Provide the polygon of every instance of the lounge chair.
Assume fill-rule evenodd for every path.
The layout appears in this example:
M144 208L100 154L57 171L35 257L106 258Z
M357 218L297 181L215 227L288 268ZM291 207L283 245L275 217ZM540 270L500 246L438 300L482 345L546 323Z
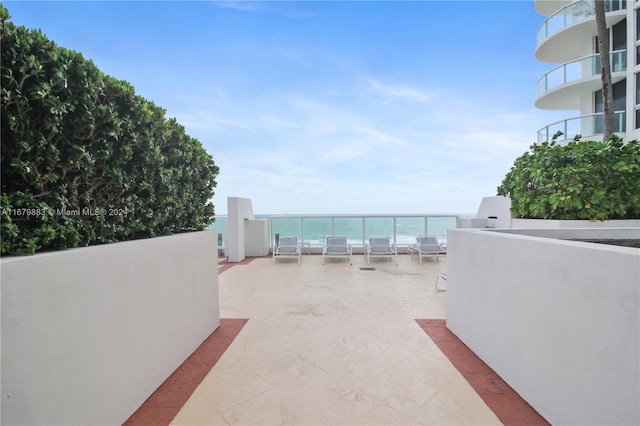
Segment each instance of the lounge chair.
M422 263L422 258L429 256L435 256L437 261L439 259L439 255L446 254L446 247L442 244L439 243L437 238L433 235L426 236L418 236L416 239L417 242L412 246L408 247L408 251L413 258L413 254L417 253L419 258L420 263Z
M352 265L352 250L351 245L347 243L347 238L342 236L332 236L327 238L326 243L323 247L323 255L322 264L324 265L326 257L344 257L348 258L350 265Z
M385 257L394 258L395 263L397 263L397 250L396 245L390 243L390 238L386 237L371 237L365 245L365 253L367 258L367 262L369 265L371 256L380 256Z
M301 245L298 241L297 237L287 237L280 237L276 245L273 250L273 254L272 263L276 263L275 262L276 257L296 257L299 265L301 261Z

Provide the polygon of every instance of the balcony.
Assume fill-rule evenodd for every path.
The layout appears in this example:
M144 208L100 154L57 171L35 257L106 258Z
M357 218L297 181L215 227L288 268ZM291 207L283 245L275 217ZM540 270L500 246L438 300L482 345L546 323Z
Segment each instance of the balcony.
M562 132L563 136L557 140L560 142L569 140L578 135L582 135L582 140L594 139L594 136L602 136L604 128L604 116L601 112L589 115L563 120L549 125L538 131L538 143L550 141L557 132ZM614 117L614 133L624 133L626 129L625 123L626 119L625 111L616 111Z
M544 21L537 32L537 41L536 58L542 62L559 63L574 59L579 53L579 46L597 34L595 20L594 0L582 0L565 6ZM607 27L612 26L626 17L626 0L607 0L605 4Z
M590 93L601 88L601 63L599 54L594 54L559 66L547 73L538 80L537 89L538 98L535 103L536 107L542 109L580 109L580 96ZM627 67L627 50L612 52L610 56L612 76L612 83L625 79Z
M571 2L571 0L535 0L534 5L537 12L545 16L549 16L553 14L558 10Z

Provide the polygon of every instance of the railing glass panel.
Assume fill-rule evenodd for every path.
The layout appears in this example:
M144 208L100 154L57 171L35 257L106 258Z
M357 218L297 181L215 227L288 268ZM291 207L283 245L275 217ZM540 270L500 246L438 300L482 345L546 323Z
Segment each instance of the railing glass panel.
M332 222L331 218L319 218L312 217L303 219L301 222L302 224L303 235L332 235Z
M364 242L368 241L368 238L373 237L390 237L392 241L395 241L395 237L394 218L390 217L376 217L372 218L365 218L365 229L363 241Z
M400 217L396 219L396 226L397 242L400 244L411 243L415 243L415 237L423 233L425 229L428 229L428 218L422 217ZM412 233L418 230L422 231L413 236ZM455 228L455 219L454 224L451 228ZM436 223L438 227L441 223Z
M537 35L537 46L539 46L549 37L566 27L595 16L594 0L583 0L578 2L572 3L562 8L544 21L538 30ZM626 9L626 0L605 0L605 12L609 12Z
M392 241L398 244L411 244L415 242L415 237L422 234L435 234L441 242L446 242L446 230L457 227L459 215L340 215L336 216L324 215L317 215L281 216L275 215L270 217L272 224L272 241L275 241L276 234L283 236L297 236L301 241L315 245L320 245L325 242L327 236L336 235L344 235L355 246L363 246L369 238L375 236L390 237Z
M603 134L604 128L604 114L598 113L564 120L551 124L538 131L538 143L542 143L547 141L551 141L554 135L559 131L564 135L558 138L559 141L570 139L579 134L583 136L581 140L585 140L591 136ZM614 115L614 133L620 133L625 131L625 122L626 116L624 111L617 111Z
M301 240L304 234L303 223L301 220L297 221L294 223L283 218L271 218L271 227L272 235L287 236L294 236ZM275 238L272 240L275 241Z
M342 217L333 219L334 225L333 233L326 236L336 235L334 236L346 236L349 241L357 241L361 238L362 232L363 222L361 218L346 218Z
M446 241L446 234L443 236L439 235L442 229L453 229L457 228L458 221L458 217L427 217L427 225L425 233L433 234L437 236L440 242Z
M601 60L599 54L595 54L570 62L566 63L555 68L538 80L538 96L542 96L545 93L560 86L586 78L601 74ZM626 71L627 67L627 57L626 50L611 52L610 57L611 69L612 73Z

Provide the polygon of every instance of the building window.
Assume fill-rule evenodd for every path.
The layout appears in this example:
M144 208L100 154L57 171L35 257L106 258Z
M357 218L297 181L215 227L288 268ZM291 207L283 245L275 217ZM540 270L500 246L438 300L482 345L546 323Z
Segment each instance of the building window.
M611 42L611 47L612 51L622 50L626 49L627 44L626 21L625 19L612 27L611 34L612 41Z
M626 106L626 80L623 80L614 84L613 85L614 111L624 111ZM603 113L603 102L602 89L595 91L594 94L595 102L594 113Z
M626 110L626 80L613 84L614 112ZM601 89L594 92L594 113L603 113L603 102L602 89ZM603 117L601 116L595 120L594 127L595 134L599 134L603 133L604 125ZM622 128L614 131L624 131L624 128Z
M640 66L640 8L636 8L638 9L635 9L635 21L636 37L635 41L636 55L636 60L635 64ZM636 1L640 1L640 0L636 0Z
M635 76L635 101L636 107L634 113L634 121L635 129L636 129L640 128L640 108L637 106L640 105L640 73L636 73Z

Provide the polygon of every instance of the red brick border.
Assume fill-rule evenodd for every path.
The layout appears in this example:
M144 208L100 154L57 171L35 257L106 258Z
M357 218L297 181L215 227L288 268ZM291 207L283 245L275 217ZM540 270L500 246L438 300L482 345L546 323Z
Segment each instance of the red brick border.
M434 320L422 319L415 320L419 325L430 337L469 383L483 400L496 415L502 423L508 426L525 425L551 425L534 409L494 371L488 366L456 336L446 326L446 321L441 319Z
M247 265L257 257L249 257L251 258L246 258L240 262L228 262L225 258L221 258L219 259L223 259L218 261L219 268L218 270L218 274L220 274L237 265Z
M196 389L238 334L249 319L221 319L219 328L214 331L184 362L142 405L124 424L125 426L148 425L160 426L169 425Z

